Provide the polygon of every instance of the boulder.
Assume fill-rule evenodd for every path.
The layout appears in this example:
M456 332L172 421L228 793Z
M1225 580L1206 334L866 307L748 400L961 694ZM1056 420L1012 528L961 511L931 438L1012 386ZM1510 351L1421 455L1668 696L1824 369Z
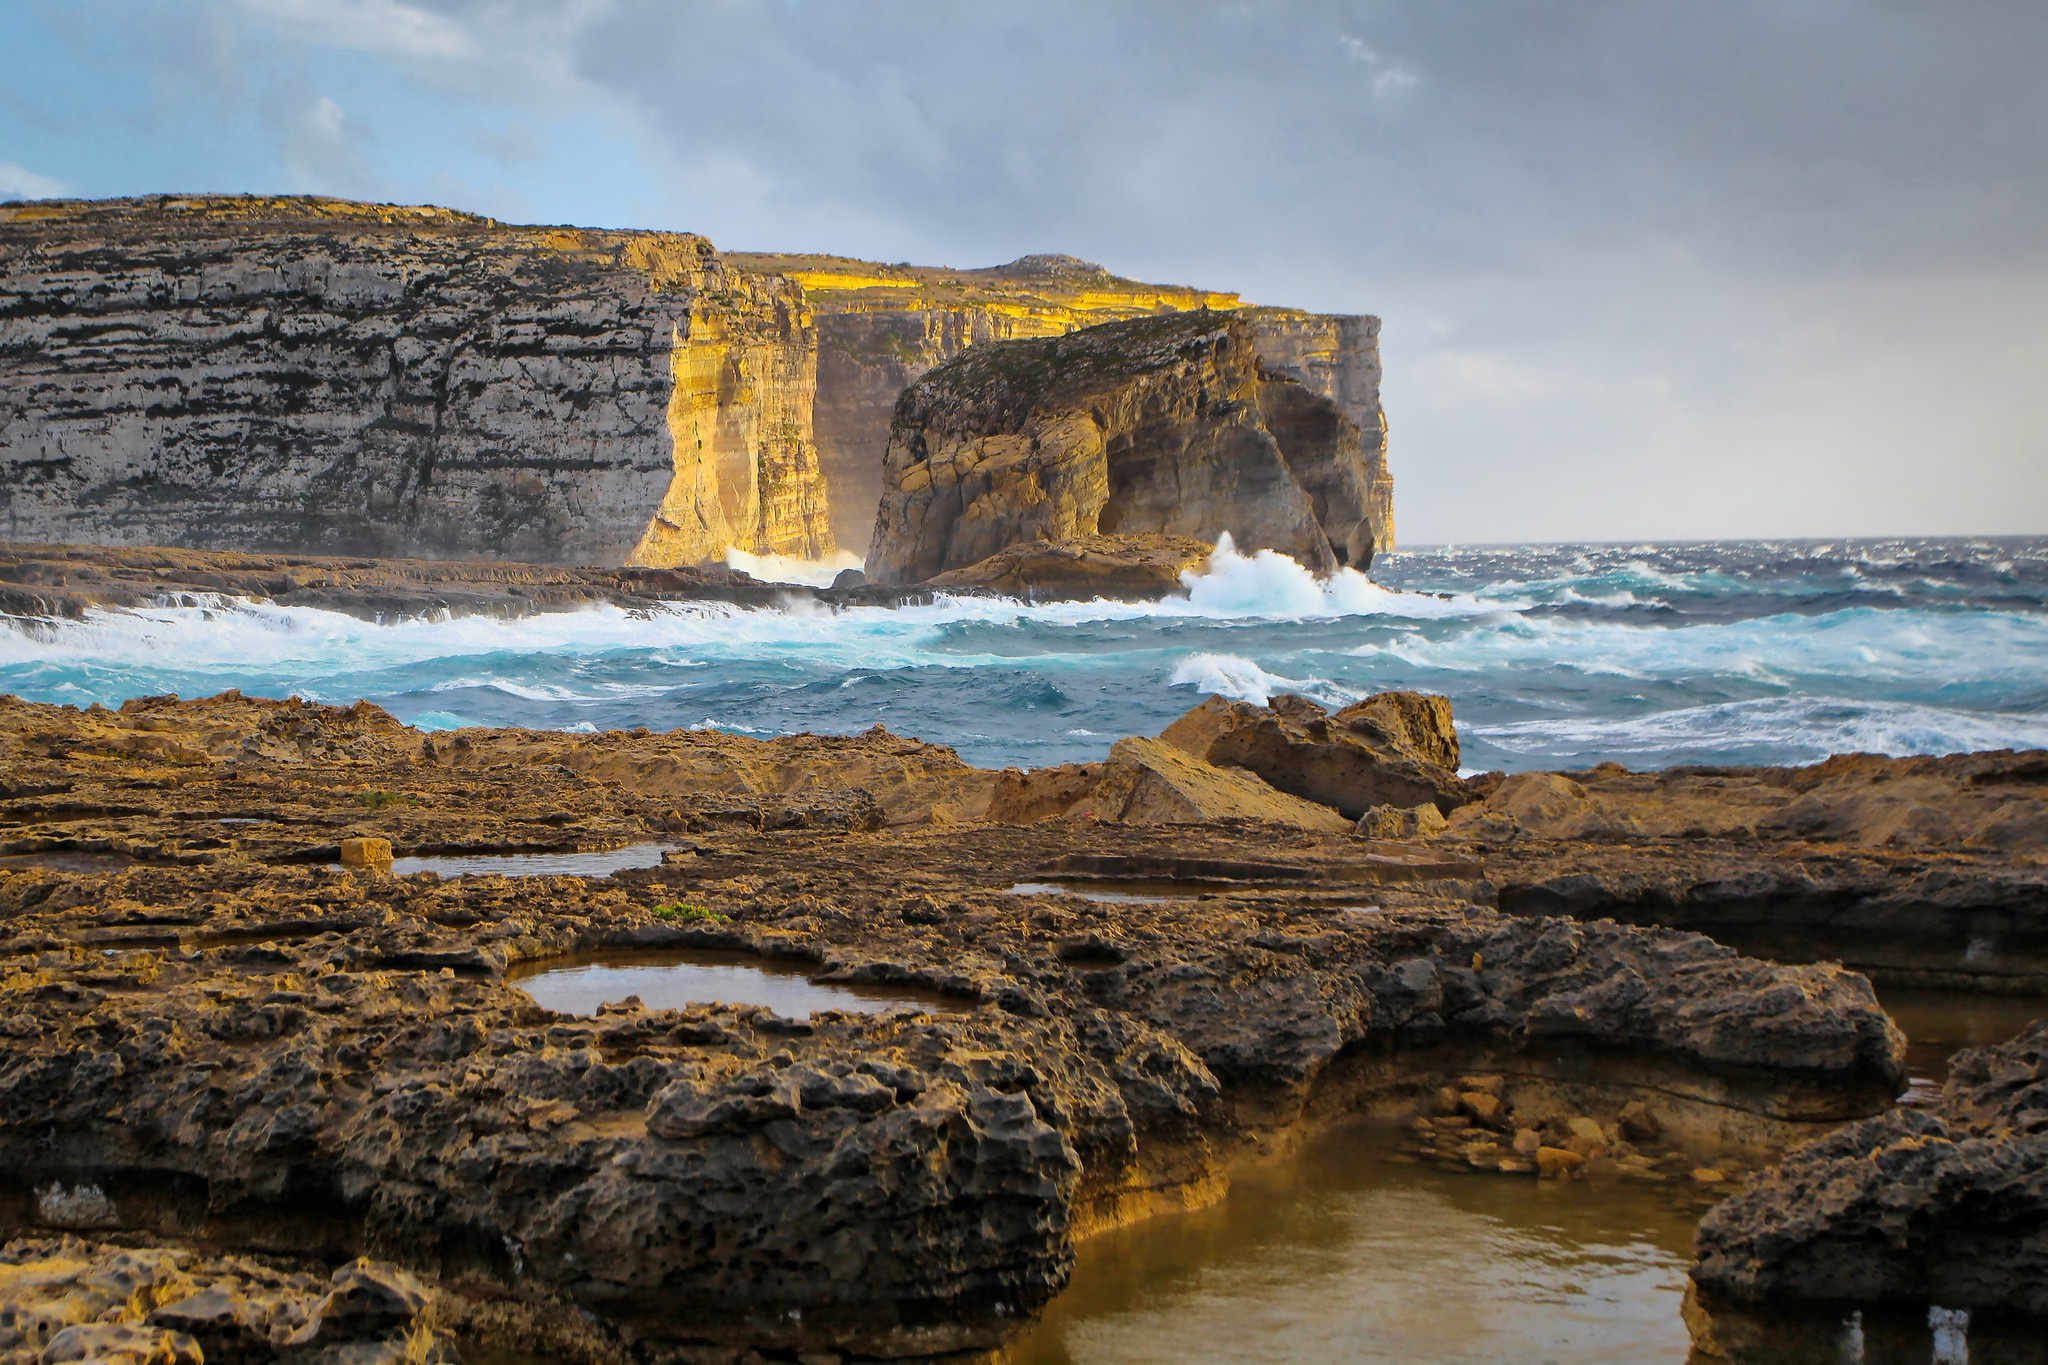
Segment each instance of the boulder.
M1011 546L1100 535L1169 535L1213 543L1227 531L1244 550L1275 549L1324 574L1387 539L1375 531L1365 443L1355 422L1331 401L1302 385L1276 384L1259 362L1254 326L1228 314L1203 309L1101 324L1057 337L975 345L904 390L896 405L884 461L882 494L865 565L876 584L914 583L976 564ZM1270 408L1288 436L1285 445L1265 423Z
M1182 575L1202 569L1213 550L1208 543L1187 537L1164 535L1084 536L1058 541L1036 540L1010 546L968 567L946 571L927 581L934 588L974 588L1037 600L1105 598L1138 601L1155 600L1182 589Z
M1460 752L1447 699L1407 691L1376 694L1334 714L1307 698L1282 693L1266 707L1213 695L1167 728L1160 738L1210 763L1246 769L1282 791L1332 807L1355 822L1375 807L1429 804L1445 815L1470 799L1457 773Z
M1161 740L1128 737L1114 746L1089 803L1098 819L1131 823L1179 823L1239 819L1272 821L1314 831L1343 832L1351 823L1331 809L1278 791L1252 774L1210 765Z
M1696 1238L1693 1280L1700 1308L1694 1334L1711 1336L1710 1319L1729 1313L1752 1318L1759 1310L1797 1312L1825 1305L1906 1303L2048 1319L2048 1044L2048 1020L2000 1046L1957 1053L1939 1103L1931 1110L1899 1109L1852 1124L1796 1149L1702 1219Z
M1448 821L1435 804L1425 802L1406 808L1390 805L1374 806L1359 817L1353 831L1361 837L1385 840L1404 840L1422 838L1441 832L1448 827Z

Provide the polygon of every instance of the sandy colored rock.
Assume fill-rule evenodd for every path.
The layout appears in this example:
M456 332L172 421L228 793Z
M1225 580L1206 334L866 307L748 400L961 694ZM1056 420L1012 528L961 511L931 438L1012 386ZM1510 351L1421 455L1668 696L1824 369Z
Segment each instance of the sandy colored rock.
M996 775L985 819L998 823L1023 824L1093 811L1088 803L1103 775L1102 763L1072 763L1031 770L1005 769Z
M1090 801L1092 811L1099 819L1128 823L1186 823L1225 820L1264 820L1308 830L1347 831L1350 824L1333 810L1281 793L1249 773L1218 768L1158 739L1127 738L1114 745Z
M1212 695L1167 728L1160 738L1216 765L1245 768L1285 792L1332 807L1355 822L1376 806L1436 805L1440 815L1468 800L1467 792L1456 774L1458 752L1449 703L1445 698L1413 693L1381 693L1333 714L1311 700L1291 694L1276 695L1268 707Z
M393 851L389 840L375 837L344 838L340 845L340 860L344 865L374 868L387 868L393 863Z
M926 586L941 589L970 587L1033 600L1094 599L1153 601L1183 590L1183 575L1201 570L1213 551L1209 544L1192 538L1160 535L1086 536L1060 541L1032 541L1008 547L975 564L926 579Z
M1580 1168L1585 1163L1585 1157L1577 1151L1540 1145L1535 1155L1538 1170L1544 1177L1554 1177L1567 1174Z
M1394 840L1427 838L1446 829L1449 823L1435 804L1424 803L1405 808L1389 805L1372 806L1358 818L1354 831L1362 837Z
M1337 460L1336 452L1300 450L1292 460L1260 418L1260 367L1252 327L1226 313L1202 311L1105 324L1047 340L993 343L970 349L906 389L897 404L884 463L884 486L866 564L875 583L913 583L981 561L1012 545L1098 535L1166 534L1213 544L1227 532L1243 550L1276 549L1322 574L1344 562L1317 517L1316 501L1294 472L1294 464ZM1333 430L1350 422L1332 409Z

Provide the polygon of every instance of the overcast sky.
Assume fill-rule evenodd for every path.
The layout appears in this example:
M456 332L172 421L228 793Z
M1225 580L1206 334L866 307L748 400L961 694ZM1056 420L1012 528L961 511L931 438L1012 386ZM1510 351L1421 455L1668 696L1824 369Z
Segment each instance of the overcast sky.
M1237 290L1253 301L1381 315L1399 524L1405 542L2048 531L2048 4L2041 0L1528 0L989 0L13 0L0 7L0 198L183 191L286 191L453 205L511 220L698 230L726 248L805 250L967 267L1062 251L1141 279Z

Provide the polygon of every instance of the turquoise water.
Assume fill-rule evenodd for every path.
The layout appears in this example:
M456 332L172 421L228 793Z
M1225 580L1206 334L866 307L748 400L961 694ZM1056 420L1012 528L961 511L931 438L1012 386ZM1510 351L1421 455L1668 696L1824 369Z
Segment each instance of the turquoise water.
M426 728L479 724L565 729L714 727L748 735L858 731L873 725L955 746L971 763L1027 766L1100 757L1119 736L1154 733L1210 691L1256 700L1292 690L1336 706L1383 688L1422 688L1453 699L1470 768L1812 761L1834 752L1932 753L2002 747L2048 747L2048 538L1445 548L1383 556L1370 581L1348 571L1321 583L1281 556L1220 553L1186 593L1156 604L1054 604L954 598L914 608L747 610L697 603L638 613L606 608L510 622L476 618L374 625L322 611L248 603L97 613L81 623L17 623L0 634L0 688L34 700L79 704L170 692L197 697L227 688L344 703L364 697Z

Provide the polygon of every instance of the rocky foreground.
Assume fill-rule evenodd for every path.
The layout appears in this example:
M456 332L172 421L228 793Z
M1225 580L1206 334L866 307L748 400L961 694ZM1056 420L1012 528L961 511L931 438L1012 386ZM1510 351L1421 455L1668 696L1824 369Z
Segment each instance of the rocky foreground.
M1886 1107L1903 1084L1902 1041L1862 977L1835 966L1759 962L1692 932L1499 911L1490 868L1456 835L1483 781L1430 844L1366 838L1343 815L1164 740L1128 741L1097 772L1065 774L1087 812L1006 824L1023 798L1048 801L1039 775L979 773L944 750L877 732L854 738L408 730L374 707L332 708L231 696L91 710L0 704L7 837L0 853L0 1212L0 1347L26 1358L102 1359L116 1337L139 1359L392 1359L519 1352L553 1359L942 1358L990 1353L1064 1284L1077 1236L1217 1196L1235 1163L1283 1153L1316 1128L1361 1114L1431 1116L1439 1144L1502 1179L1760 1160ZM507 972L577 952L686 950L800 965L816 979L919 990L904 1008L789 1019L750 1005L651 1010L630 999L589 1017L547 1012ZM606 878L390 875L377 840L400 855L669 845L666 861ZM1389 773L1427 758L1432 707L1376 698L1319 733L1381 748ZM1120 904L1012 887L1094 877L1179 888L1177 897ZM1285 819L1189 816L1260 787ZM1359 818L1431 825L1418 810L1382 803Z

